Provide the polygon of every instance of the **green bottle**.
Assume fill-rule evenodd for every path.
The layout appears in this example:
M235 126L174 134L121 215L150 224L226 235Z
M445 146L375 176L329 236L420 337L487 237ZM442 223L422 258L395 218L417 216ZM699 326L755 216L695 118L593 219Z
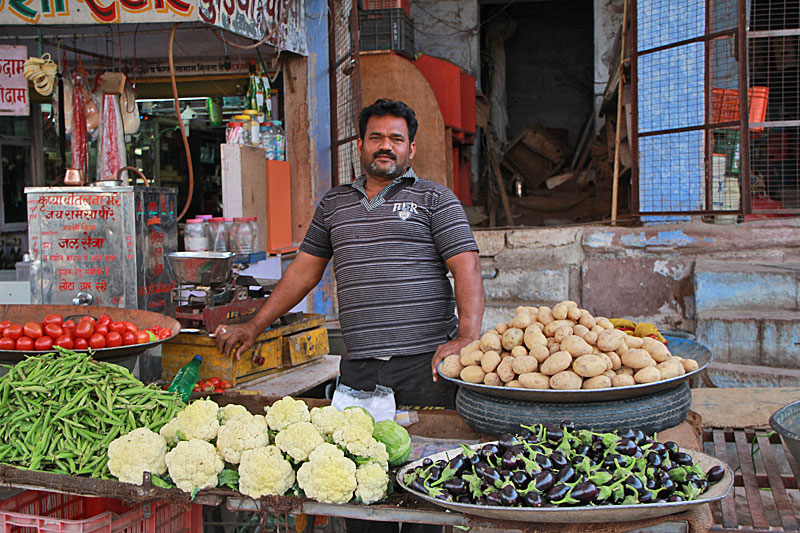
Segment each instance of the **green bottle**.
M195 355L193 359L183 366L179 370L168 388L168 392L177 392L181 397L184 402L188 401L193 389L199 378L199 368L203 358L199 355Z

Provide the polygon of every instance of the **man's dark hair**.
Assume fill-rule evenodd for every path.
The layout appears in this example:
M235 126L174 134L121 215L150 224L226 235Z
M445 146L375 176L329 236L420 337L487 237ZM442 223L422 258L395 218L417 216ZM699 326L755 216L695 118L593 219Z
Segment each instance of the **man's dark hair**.
M380 117L388 115L403 118L407 124L409 136L409 142L413 142L418 126L414 111L402 101L398 101L387 99L378 99L375 103L362 109L358 115L360 137L362 141L365 139L367 122L371 117L376 116Z

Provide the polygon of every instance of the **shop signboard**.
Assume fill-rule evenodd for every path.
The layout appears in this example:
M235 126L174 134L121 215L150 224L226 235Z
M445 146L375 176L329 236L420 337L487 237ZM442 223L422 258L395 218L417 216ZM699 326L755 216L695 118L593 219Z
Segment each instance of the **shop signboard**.
M0 116L27 116L29 112L29 102L28 83L23 74L23 70L28 48L23 45L0 45Z

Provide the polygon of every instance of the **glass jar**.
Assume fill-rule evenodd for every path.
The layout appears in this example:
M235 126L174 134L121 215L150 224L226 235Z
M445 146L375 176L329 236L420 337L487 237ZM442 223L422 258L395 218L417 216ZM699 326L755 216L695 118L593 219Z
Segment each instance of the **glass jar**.
M274 137L275 151L275 159L283 161L286 160L286 143L285 134L282 125L282 121L274 120L276 121L272 121L272 128Z
M226 143L235 144L242 144L242 136L243 124L239 122L232 122L227 123L226 132Z
M262 251L261 242L261 230L258 221L257 217L248 217L247 221L250 225L251 228L252 244L251 248L252 252L257 252Z
M208 251L208 235L205 221L201 219L187 219L184 229L184 247L186 251Z
M237 254L248 254L253 251L252 244L252 229L248 217L234 217L232 227L231 225L230 237L231 251Z
M238 144L244 144L248 145L251 144L250 119L248 115L244 114L240 114L233 117L234 121L242 125L241 131L242 131L241 139L243 140Z
M214 217L209 220L209 235L208 239L209 245L209 250L217 252L225 252L229 250L229 236L225 222L224 217Z

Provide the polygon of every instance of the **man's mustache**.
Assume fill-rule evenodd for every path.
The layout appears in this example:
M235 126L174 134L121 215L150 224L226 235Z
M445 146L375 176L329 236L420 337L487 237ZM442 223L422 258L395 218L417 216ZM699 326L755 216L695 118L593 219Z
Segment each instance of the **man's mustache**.
M373 155L373 159L375 159L380 156L385 156L391 158L391 159L396 161L397 157L397 156L390 151L386 150L388 151L380 150L382 151L375 152Z

